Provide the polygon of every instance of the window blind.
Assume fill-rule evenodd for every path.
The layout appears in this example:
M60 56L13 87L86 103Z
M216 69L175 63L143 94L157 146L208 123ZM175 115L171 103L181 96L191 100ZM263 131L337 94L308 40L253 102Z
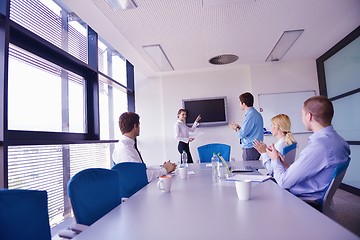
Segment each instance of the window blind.
M10 146L8 150L8 184L10 188L46 190L48 193L48 203L50 223L53 227L65 219L64 214L66 211L70 211L70 205L67 198L66 190L67 184L69 179L78 172L84 169L95 167L110 168L110 147L108 143L106 144L85 144L63 145L19 146ZM68 171L69 175L63 174Z
M75 21L73 17L68 15L65 9L61 9L58 5L58 11L56 11L54 7L50 8L50 4L54 5L53 1L47 1L49 6L46 5L38 0L11 0L10 5L10 19L54 45L70 54L83 62L87 63L87 36L83 35L82 33L66 22L67 23L62 22L61 14L67 14L67 16L68 21ZM78 25L86 29L87 26L82 22ZM69 29L64 34L63 30L65 29Z

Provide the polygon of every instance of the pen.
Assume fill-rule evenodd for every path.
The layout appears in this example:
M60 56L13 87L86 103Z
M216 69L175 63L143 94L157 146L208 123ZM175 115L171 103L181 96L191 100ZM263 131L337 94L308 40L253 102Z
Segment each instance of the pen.
M227 169L230 174L231 172L230 167L228 165L225 160L220 153L218 153L218 157L219 157L223 164Z

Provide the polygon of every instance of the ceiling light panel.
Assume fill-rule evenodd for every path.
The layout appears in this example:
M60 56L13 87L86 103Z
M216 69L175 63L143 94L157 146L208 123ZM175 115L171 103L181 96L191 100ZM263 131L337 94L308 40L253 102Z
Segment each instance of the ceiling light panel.
M255 0L202 0L202 5L203 7L207 7L223 5L234 4L248 2L255 2Z
M130 9L135 8L137 7L136 3L132 0L106 0L106 2L110 7L113 11L127 10Z
M174 69L165 53L159 44L155 44L157 45L151 45L143 46L143 48L149 56L158 67L160 71L170 71L174 70Z
M304 29L298 29L300 30L296 30L284 31L282 35L270 53L266 60L267 61L279 61L286 53L299 37L304 31Z

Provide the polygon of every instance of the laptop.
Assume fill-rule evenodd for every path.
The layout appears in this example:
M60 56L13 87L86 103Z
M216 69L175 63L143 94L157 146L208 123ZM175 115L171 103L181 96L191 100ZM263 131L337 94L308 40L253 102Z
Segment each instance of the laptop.
M242 167L231 167L231 171L232 173L247 172L253 172L254 170L254 168L250 166L244 166Z
M249 166L239 167L229 167L229 166L225 160L221 155L219 152L218 155L223 164L223 166L228 167L226 168L230 169L231 173L248 172L253 172L254 170L254 168Z

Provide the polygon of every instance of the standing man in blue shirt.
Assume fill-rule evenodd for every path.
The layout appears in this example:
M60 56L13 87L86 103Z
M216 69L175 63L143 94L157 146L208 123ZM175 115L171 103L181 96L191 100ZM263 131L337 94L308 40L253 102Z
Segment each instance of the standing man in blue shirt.
M241 128L239 124L232 122L229 125L232 129L236 131L238 136L240 139L240 144L242 144L243 152L242 156L244 161L253 160L257 160L260 158L260 154L253 146L253 142L255 139L259 141L263 141L264 136L263 131L263 119L260 113L253 107L254 99L252 94L248 92L239 95L240 102L240 106L243 111L245 111L245 117Z
M302 197L310 197L320 201L327 187L331 180L334 170L341 164L350 160L350 149L348 143L336 132L331 124L334 113L333 105L330 100L323 96L317 96L309 98L305 101L302 110L302 121L306 129L313 132L309 139L308 145L302 150L298 158L287 170L282 163L280 154L276 150L273 145L269 146L266 151L271 159L271 163L274 170L274 177L280 187L287 189L295 195Z

